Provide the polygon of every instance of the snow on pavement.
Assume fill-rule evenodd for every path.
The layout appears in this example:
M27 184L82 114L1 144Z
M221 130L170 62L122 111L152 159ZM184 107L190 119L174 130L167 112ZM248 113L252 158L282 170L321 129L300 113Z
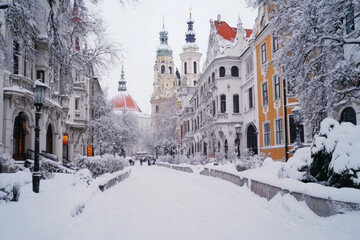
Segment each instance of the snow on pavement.
M358 239L360 232L358 226L360 219L360 213L351 213L324 218L318 217L302 202L298 202L292 197L288 195L274 197L270 202L251 193L246 187L242 188L230 183L219 179L176 171L171 169L154 166L149 167L144 165L132 167L132 172L129 178L103 193L99 191L87 200L83 213L72 218L71 211L76 203L88 195L75 186L71 186L72 179L70 175L58 175L53 181L42 181L39 195L32 193L30 184L25 186L19 202L0 204L0 239L59 239L63 240L82 239L168 240L199 240L204 239L208 240L253 239L274 239L278 240L287 239Z
M135 166L129 179L104 193L96 195L86 208L84 213L79 216L72 231L67 232L65 239L121 239L174 240L187 239L202 240L217 239L221 240L228 239L324 239L357 239L359 232L357 224L360 219L360 213L355 213L324 218L318 217L302 202L297 202L292 196L276 197L269 202L253 194L246 188L241 188L227 182L218 179L175 171L170 169L153 166Z

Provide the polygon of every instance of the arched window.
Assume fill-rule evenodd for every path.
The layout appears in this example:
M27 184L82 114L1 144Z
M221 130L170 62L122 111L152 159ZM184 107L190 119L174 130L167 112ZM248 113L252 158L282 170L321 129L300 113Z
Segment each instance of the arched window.
M169 69L169 73L172 74L172 67L170 65Z
M219 68L219 76L221 77L225 77L225 66L224 68L223 66Z
M210 84L210 76L208 79L208 84Z
M220 109L221 113L225 113L226 111L226 95L221 95L220 98Z
M253 124L250 124L247 129L247 148L254 154L258 154L257 139L257 133L256 129Z
M343 111L342 110L340 122L350 122L354 124L355 126L357 123L356 118L356 114L354 109L350 107L345 108Z
M239 113L239 96L240 95L236 94L234 95L233 96L233 112L235 113Z
M156 112L159 112L159 106L156 106L155 109Z
M20 112L18 116L15 119L14 123L13 140L13 159L18 160L24 160L25 158L26 149L27 145L28 145L26 140L27 140L26 136L28 132L27 129L27 123L28 119L27 115L23 112Z
M216 81L215 80L215 72L213 72L212 75L212 82Z
M239 75L239 70L237 66L232 66L231 71L231 76L234 77L238 77Z
M187 74L187 62L185 62L184 65L184 74Z
M165 66L163 64L161 67L161 74L164 74L165 72Z
M80 48L79 37L76 37L75 40L75 49L76 51L80 51Z
M201 86L201 94L203 91L203 86Z
M194 72L196 75L197 71L197 62L194 61L193 64Z

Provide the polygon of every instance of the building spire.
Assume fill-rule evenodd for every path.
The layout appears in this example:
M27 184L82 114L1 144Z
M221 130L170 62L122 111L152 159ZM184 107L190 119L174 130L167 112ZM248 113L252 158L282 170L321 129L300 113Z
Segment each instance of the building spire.
M194 22L192 18L192 9L191 4L189 10L190 16L190 17L187 23L188 25L188 29L186 33L185 32L186 40L185 38L186 42L187 43L194 43L196 40L195 36L195 32L193 30L193 26Z
M124 70L124 66L122 62L122 66L121 77L120 81L117 82L119 83L118 90L119 92L124 91L126 91L127 90L126 85L125 75Z

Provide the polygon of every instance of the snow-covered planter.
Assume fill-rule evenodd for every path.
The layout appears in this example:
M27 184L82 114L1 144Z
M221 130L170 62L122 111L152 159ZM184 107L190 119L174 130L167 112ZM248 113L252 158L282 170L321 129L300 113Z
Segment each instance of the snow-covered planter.
M77 157L74 161L75 167L79 169L89 169L93 176L95 178L105 173L111 173L122 170L124 168L129 166L129 162L122 157L110 155L111 154L106 154L102 156L89 157L83 156L81 156Z
M255 154L255 155L250 151L243 151L240 156L240 159L234 158L236 159L235 162L237 171L243 171L256 168L261 167L266 157L267 156L263 153Z

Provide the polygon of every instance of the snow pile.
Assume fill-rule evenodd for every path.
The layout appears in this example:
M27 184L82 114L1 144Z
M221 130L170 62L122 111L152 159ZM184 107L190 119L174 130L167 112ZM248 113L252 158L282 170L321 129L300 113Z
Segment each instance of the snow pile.
M13 201L17 201L19 199L20 191L20 187L31 182L32 180L31 173L28 171L18 171L20 172L12 173L4 173L0 174L0 203L5 202Z
M78 185L89 186L91 181L93 180L92 174L89 169L81 169L74 174L74 178L72 184L74 186Z
M0 143L0 172L15 172L17 170L17 166L15 166L15 162L11 157L11 156L5 153L4 153L3 149L3 145L4 144Z
M311 148L309 147L304 147L306 148L301 148L297 150L291 158L284 165L280 170L279 173L279 177L282 178L293 178L302 181L304 181L308 179L308 168L312 162L311 153Z
M102 156L101 156L90 157L82 156L77 157L74 161L75 166L80 169L88 169L92 173L93 177L97 178L96 177L106 173L111 173L122 170L123 169L128 166L129 166L129 162L122 157L110 155L111 154L106 154Z

